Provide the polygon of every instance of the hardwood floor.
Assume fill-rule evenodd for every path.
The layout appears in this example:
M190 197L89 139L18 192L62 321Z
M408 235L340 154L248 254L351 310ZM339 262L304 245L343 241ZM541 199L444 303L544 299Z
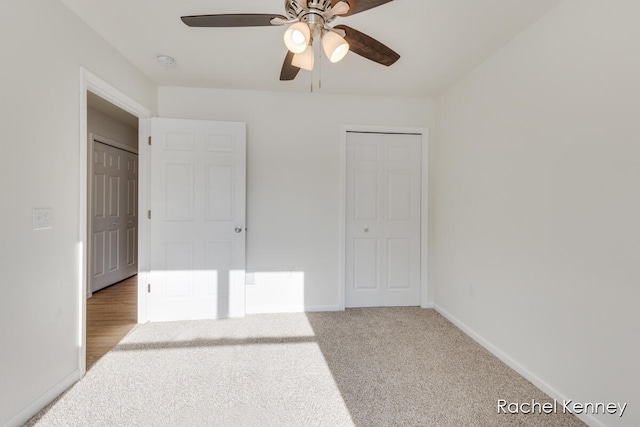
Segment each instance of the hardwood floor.
M86 360L87 370L101 357L114 347L137 323L137 275L130 278L94 293L91 298L87 299L86 340L87 345Z

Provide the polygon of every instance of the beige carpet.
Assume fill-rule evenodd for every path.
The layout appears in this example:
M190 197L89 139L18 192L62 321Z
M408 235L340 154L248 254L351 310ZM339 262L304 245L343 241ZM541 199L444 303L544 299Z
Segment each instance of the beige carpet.
M548 397L469 338L435 311L415 308L387 308L383 309L358 309L335 313L261 315L229 320L141 324L113 350L96 363L83 379L29 422L29 426L411 426L583 426L577 418L564 414L511 415L497 413L498 399L516 402L551 401Z

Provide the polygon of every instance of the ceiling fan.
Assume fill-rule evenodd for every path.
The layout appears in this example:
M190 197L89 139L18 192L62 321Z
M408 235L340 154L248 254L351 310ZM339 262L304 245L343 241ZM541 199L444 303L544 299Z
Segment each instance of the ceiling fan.
M388 3L394 0L285 0L286 16L275 14L229 14L182 16L182 22L191 27L241 27L290 25L283 37L288 50L281 71L280 80L284 81L293 80L301 69L312 70L315 56L313 48L313 40L319 36L322 40L322 47L329 60L334 63L339 61L350 51L370 60L386 66L394 64L400 57L395 51L369 36L345 25L329 26L331 22L339 16L347 17Z

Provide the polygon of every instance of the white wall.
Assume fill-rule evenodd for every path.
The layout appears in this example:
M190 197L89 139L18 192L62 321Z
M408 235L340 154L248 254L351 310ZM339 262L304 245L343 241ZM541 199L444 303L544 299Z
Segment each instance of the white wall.
M0 119L1 123L0 164L0 275L1 279L0 316L0 424L18 424L44 404L42 399L80 374L79 339L79 205L80 143L87 143L79 134L80 67L84 66L150 109L155 109L157 88L59 2L48 0L3 0L0 5L0 53L5 60L0 77ZM35 206L53 209L53 230L32 231L32 210Z
M344 125L431 127L434 119L434 101L414 99L335 96L320 94L298 94L169 87L160 87L158 98L158 112L161 117L247 122L247 270L255 272L255 285L247 287L247 307L249 312L300 309L337 309L339 304L339 275L341 139ZM303 282L304 292L298 291Z
M128 125L92 108L88 108L87 113L87 129L88 133L97 135L125 145L134 149L138 149L138 129Z
M445 93L437 101L437 135L432 151L432 278L436 288L436 305L548 391L581 402L629 402L625 416L599 416L588 421L594 425L640 426L640 281L640 3L635 0L567 0Z

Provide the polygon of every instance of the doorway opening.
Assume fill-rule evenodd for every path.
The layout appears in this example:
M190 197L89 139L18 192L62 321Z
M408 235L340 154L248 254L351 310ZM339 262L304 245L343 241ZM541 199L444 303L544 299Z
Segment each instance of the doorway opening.
M88 281L86 313L86 368L90 367L125 336L137 322L138 224L138 148L139 122L138 118L93 93L87 91L87 172L87 242L88 260L87 271Z
M137 274L138 220L138 135L139 131L138 118L97 96L89 92L87 96L88 168L88 212L89 294L126 279Z

